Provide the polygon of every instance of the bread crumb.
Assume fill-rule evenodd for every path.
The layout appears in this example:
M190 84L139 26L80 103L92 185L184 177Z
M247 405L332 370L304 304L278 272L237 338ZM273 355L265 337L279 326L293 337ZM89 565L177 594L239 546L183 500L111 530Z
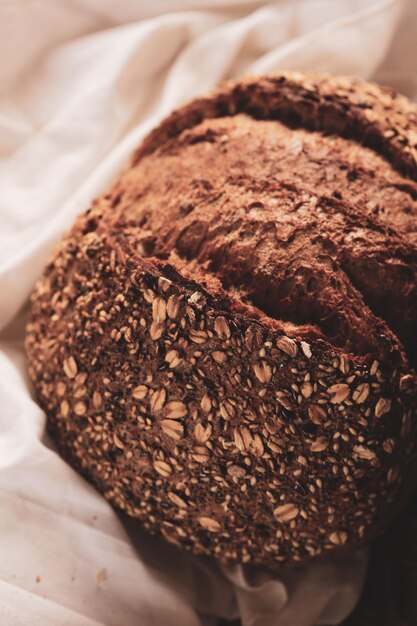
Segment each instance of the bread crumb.
M97 574L97 580L98 584L100 584L104 583L107 579L107 573L105 568L102 568Z

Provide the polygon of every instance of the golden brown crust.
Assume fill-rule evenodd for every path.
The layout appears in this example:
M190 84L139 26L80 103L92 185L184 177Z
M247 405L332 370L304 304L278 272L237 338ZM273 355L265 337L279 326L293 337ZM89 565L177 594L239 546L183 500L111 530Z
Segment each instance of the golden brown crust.
M246 80L184 107L153 132L136 155L134 166L77 223L57 250L33 296L26 342L30 375L59 450L116 505L141 520L144 527L185 548L224 560L273 566L278 562L298 562L329 553L350 551L379 533L412 489L416 455L416 378L409 364L417 319L415 282L417 263L409 210L414 211L412 181L403 178L381 156L351 140L370 123L369 145L378 146L399 170L413 174L412 153L397 137L412 137L415 111L403 99L354 80L287 75ZM280 122L260 122L239 113L296 121L290 110L310 126L329 130L348 100L347 139L332 139L311 130L292 131ZM361 183L351 187L330 163L345 158L348 167L365 177L379 202L379 215L370 207ZM303 157L290 161L293 140L301 141ZM320 154L329 176L321 178L315 170ZM395 137L386 135L386 124L396 128ZM389 106L393 122L381 119ZM319 103L313 117L308 102ZM382 177L391 183L380 191Z
M312 129L355 138L367 146L375 148L385 156L400 170L413 179L417 180L417 105L390 89L352 77L341 77L315 73L281 72L275 75L248 77L237 82L227 83L207 96L196 99L170 115L153 131L149 134L135 154L134 163L143 156L152 152L168 139L178 135L185 129L193 127L204 119L229 116L244 112L258 119L277 119Z

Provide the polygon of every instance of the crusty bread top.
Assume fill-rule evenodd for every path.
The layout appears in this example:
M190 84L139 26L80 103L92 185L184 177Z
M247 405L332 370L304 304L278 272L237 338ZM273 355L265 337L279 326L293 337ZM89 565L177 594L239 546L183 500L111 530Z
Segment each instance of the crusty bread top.
M417 106L391 89L352 77L335 76L319 73L281 72L275 75L249 77L237 82L227 83L207 96L196 99L170 115L146 138L135 154L134 162L152 152L169 138L179 135L183 130L193 127L204 119L229 116L244 112L258 119L278 119L290 124L324 132L350 137L380 152L398 169L415 181L417 177Z
M197 262L190 269L191 275L203 267L205 276L216 274L224 288L237 290L241 300L254 305L269 317L304 326L299 331L326 337L330 342L358 355L373 352L380 358L405 358L396 336L413 362L417 355L417 182L398 173L394 166L414 175L416 110L407 100L371 84L350 80L312 76L307 81L293 74L243 82L224 88L179 110L152 132L136 155L134 165L118 183L112 193L119 203L112 218L116 229L139 223L143 233L133 235L143 241L146 254ZM303 125L338 134L293 128L276 120ZM386 154L391 163L377 153Z

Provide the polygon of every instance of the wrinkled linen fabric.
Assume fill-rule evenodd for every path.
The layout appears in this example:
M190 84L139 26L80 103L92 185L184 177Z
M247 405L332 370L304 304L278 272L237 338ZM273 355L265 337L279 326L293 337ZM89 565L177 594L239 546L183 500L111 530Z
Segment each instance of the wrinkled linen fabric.
M413 96L417 92L412 62L413 46L407 39L411 24L417 24L415 5L397 0L285 0L270 2L226 0L194 0L139 2L132 0L45 0L37 2L14 0L0 3L0 556L0 624L6 626L211 626L221 617L228 619L240 617L244 626L308 626L340 623L356 604L366 571L366 554L359 553L348 559L290 569L280 566L274 574L258 568L222 567L209 559L193 557L144 534L134 522L115 512L107 502L57 455L45 431L45 417L32 395L26 371L23 341L28 297L54 246L79 213L115 179L144 135L165 115L186 100L216 86L222 79L281 69L318 70L380 78Z

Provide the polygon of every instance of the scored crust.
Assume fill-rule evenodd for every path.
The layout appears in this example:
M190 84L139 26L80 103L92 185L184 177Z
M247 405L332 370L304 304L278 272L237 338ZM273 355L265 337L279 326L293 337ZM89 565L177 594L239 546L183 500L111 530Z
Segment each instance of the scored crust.
M415 358L417 251L414 243L415 157L414 146L415 110L405 99L356 80L288 74L233 83L180 109L153 131L136 154L131 169L83 215L57 249L33 295L26 342L30 376L60 452L117 506L140 520L144 528L196 553L210 554L223 561L261 564L272 568L276 562L298 562L325 554L352 550L381 531L413 488L416 451L416 378L409 362ZM333 163L339 159L354 176L348 186ZM362 132L363 147L353 141Z

